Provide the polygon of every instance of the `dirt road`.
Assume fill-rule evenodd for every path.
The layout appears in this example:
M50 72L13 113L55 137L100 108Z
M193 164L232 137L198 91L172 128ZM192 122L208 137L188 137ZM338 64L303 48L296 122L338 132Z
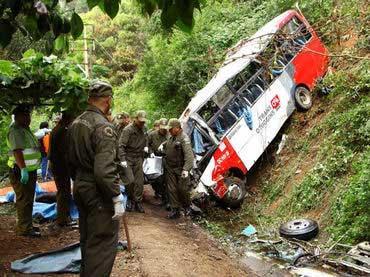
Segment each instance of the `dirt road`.
M113 271L111 276L255 276L254 274L246 271L239 265L238 259L233 258L199 227L190 220L183 218L176 221L171 221L165 218L166 212L157 205L150 190L145 189L145 214L133 213L128 214L129 227L133 245L133 250L130 254L126 251L118 252ZM0 219L3 223L0 228L0 272L4 273L9 271L11 260L22 258L32 253L54 249L78 240L78 230L65 230L61 233L51 234L40 239L32 240L16 237L12 229L15 223L14 217L0 215ZM121 224L121 240L125 239L123 224Z

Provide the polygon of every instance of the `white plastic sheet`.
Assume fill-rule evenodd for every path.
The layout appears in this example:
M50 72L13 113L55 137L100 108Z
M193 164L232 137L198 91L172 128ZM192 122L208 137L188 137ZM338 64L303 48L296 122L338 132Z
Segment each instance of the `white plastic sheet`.
M148 179L155 179L163 175L163 162L162 157L156 157L158 156L151 158L147 158L144 160L143 167L144 174L146 175Z

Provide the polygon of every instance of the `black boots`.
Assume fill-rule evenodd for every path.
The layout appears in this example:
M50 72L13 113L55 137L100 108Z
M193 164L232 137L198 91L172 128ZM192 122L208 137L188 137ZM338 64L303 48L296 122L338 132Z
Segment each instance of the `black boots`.
M135 205L136 211L140 213L145 213L145 211L143 207L141 202L136 202Z

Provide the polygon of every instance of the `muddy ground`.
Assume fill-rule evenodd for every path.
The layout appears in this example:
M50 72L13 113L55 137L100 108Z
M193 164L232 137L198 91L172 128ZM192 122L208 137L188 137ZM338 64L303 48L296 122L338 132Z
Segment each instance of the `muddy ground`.
M222 247L211 237L189 219L184 217L174 222L165 218L167 212L161 208L153 197L152 190L148 187L145 191L145 214L133 213L128 213L129 228L133 246L132 252L122 251L118 252L113 271L112 276L256 276L254 272L241 264L237 255ZM40 226L46 235L38 239L32 239L16 236L14 232L15 218L13 213L0 214L0 270L1 276L23 276L10 271L10 262L34 253L52 250L77 241L79 237L77 229L66 229L56 232L49 229L47 223ZM121 223L120 239L125 240L123 224ZM7 204L6 209L12 209L11 204ZM74 275L56 275L60 276L76 276Z

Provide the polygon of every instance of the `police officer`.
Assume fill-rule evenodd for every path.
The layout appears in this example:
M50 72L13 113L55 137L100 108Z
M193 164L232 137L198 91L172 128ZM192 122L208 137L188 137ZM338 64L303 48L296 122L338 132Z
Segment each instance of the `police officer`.
M156 130L152 132L148 135L148 141L149 153L154 156L162 156L163 154L158 149L162 144L166 142L169 137L169 135L167 129L167 119L165 118L160 118L159 123L158 130ZM162 175L153 181L152 186L155 192L156 196L161 197L162 199L162 205L166 205L168 201L167 192L164 175Z
M32 225L32 215L35 190L35 186L37 178L37 169L39 168L41 160L41 155L38 140L31 131L29 127L31 122L30 108L24 105L18 105L13 111L14 121L10 126L7 136L7 142L10 152L9 151L10 156L7 164L10 168L9 175L10 181L16 194L16 202L17 218L16 233L20 235L34 237L41 237L40 230Z
M53 174L57 189L57 193L56 197L57 201L57 217L56 221L57 225L61 227L66 226L72 223L70 216L69 205L71 198L71 190L70 173L68 169L68 157L66 149L65 149L68 144L67 137L67 132L69 127L73 120L73 116L70 112L64 111L60 120L57 124L53 129L50 136L50 147L48 155L49 160L52 173Z
M184 208L187 213L190 211L190 179L189 172L193 166L194 157L190 141L187 135L182 130L180 121L174 118L169 120L168 124L168 128L171 136L165 144L166 174L166 181L168 188L169 200L172 210L168 217L168 218L173 219L180 217L180 209Z
M145 111L137 111L133 123L124 128L119 139L119 154L123 171L123 181L126 183L129 197L129 202L127 206L127 210L135 210L142 213L145 212L142 204L144 181L143 165L144 153L148 153L147 141L147 137L144 131L144 127L147 120Z
M118 238L119 218L124 214L123 199L119 185L117 150L117 139L114 127L108 120L106 116L111 107L112 99L112 87L107 83L99 81L92 83L89 91L88 108L83 114L76 118L69 129L68 137L69 141L69 161L74 179L73 194L79 211L80 237L82 260L80 276L109 276L116 256Z
M153 128L152 129L148 131L148 135L149 135L154 132L158 130L159 130L160 122L160 120L155 120L153 126Z
M113 122L116 128L116 131L119 139L123 129L130 124L130 116L128 113L124 112L123 112L119 114L118 114L114 117Z

